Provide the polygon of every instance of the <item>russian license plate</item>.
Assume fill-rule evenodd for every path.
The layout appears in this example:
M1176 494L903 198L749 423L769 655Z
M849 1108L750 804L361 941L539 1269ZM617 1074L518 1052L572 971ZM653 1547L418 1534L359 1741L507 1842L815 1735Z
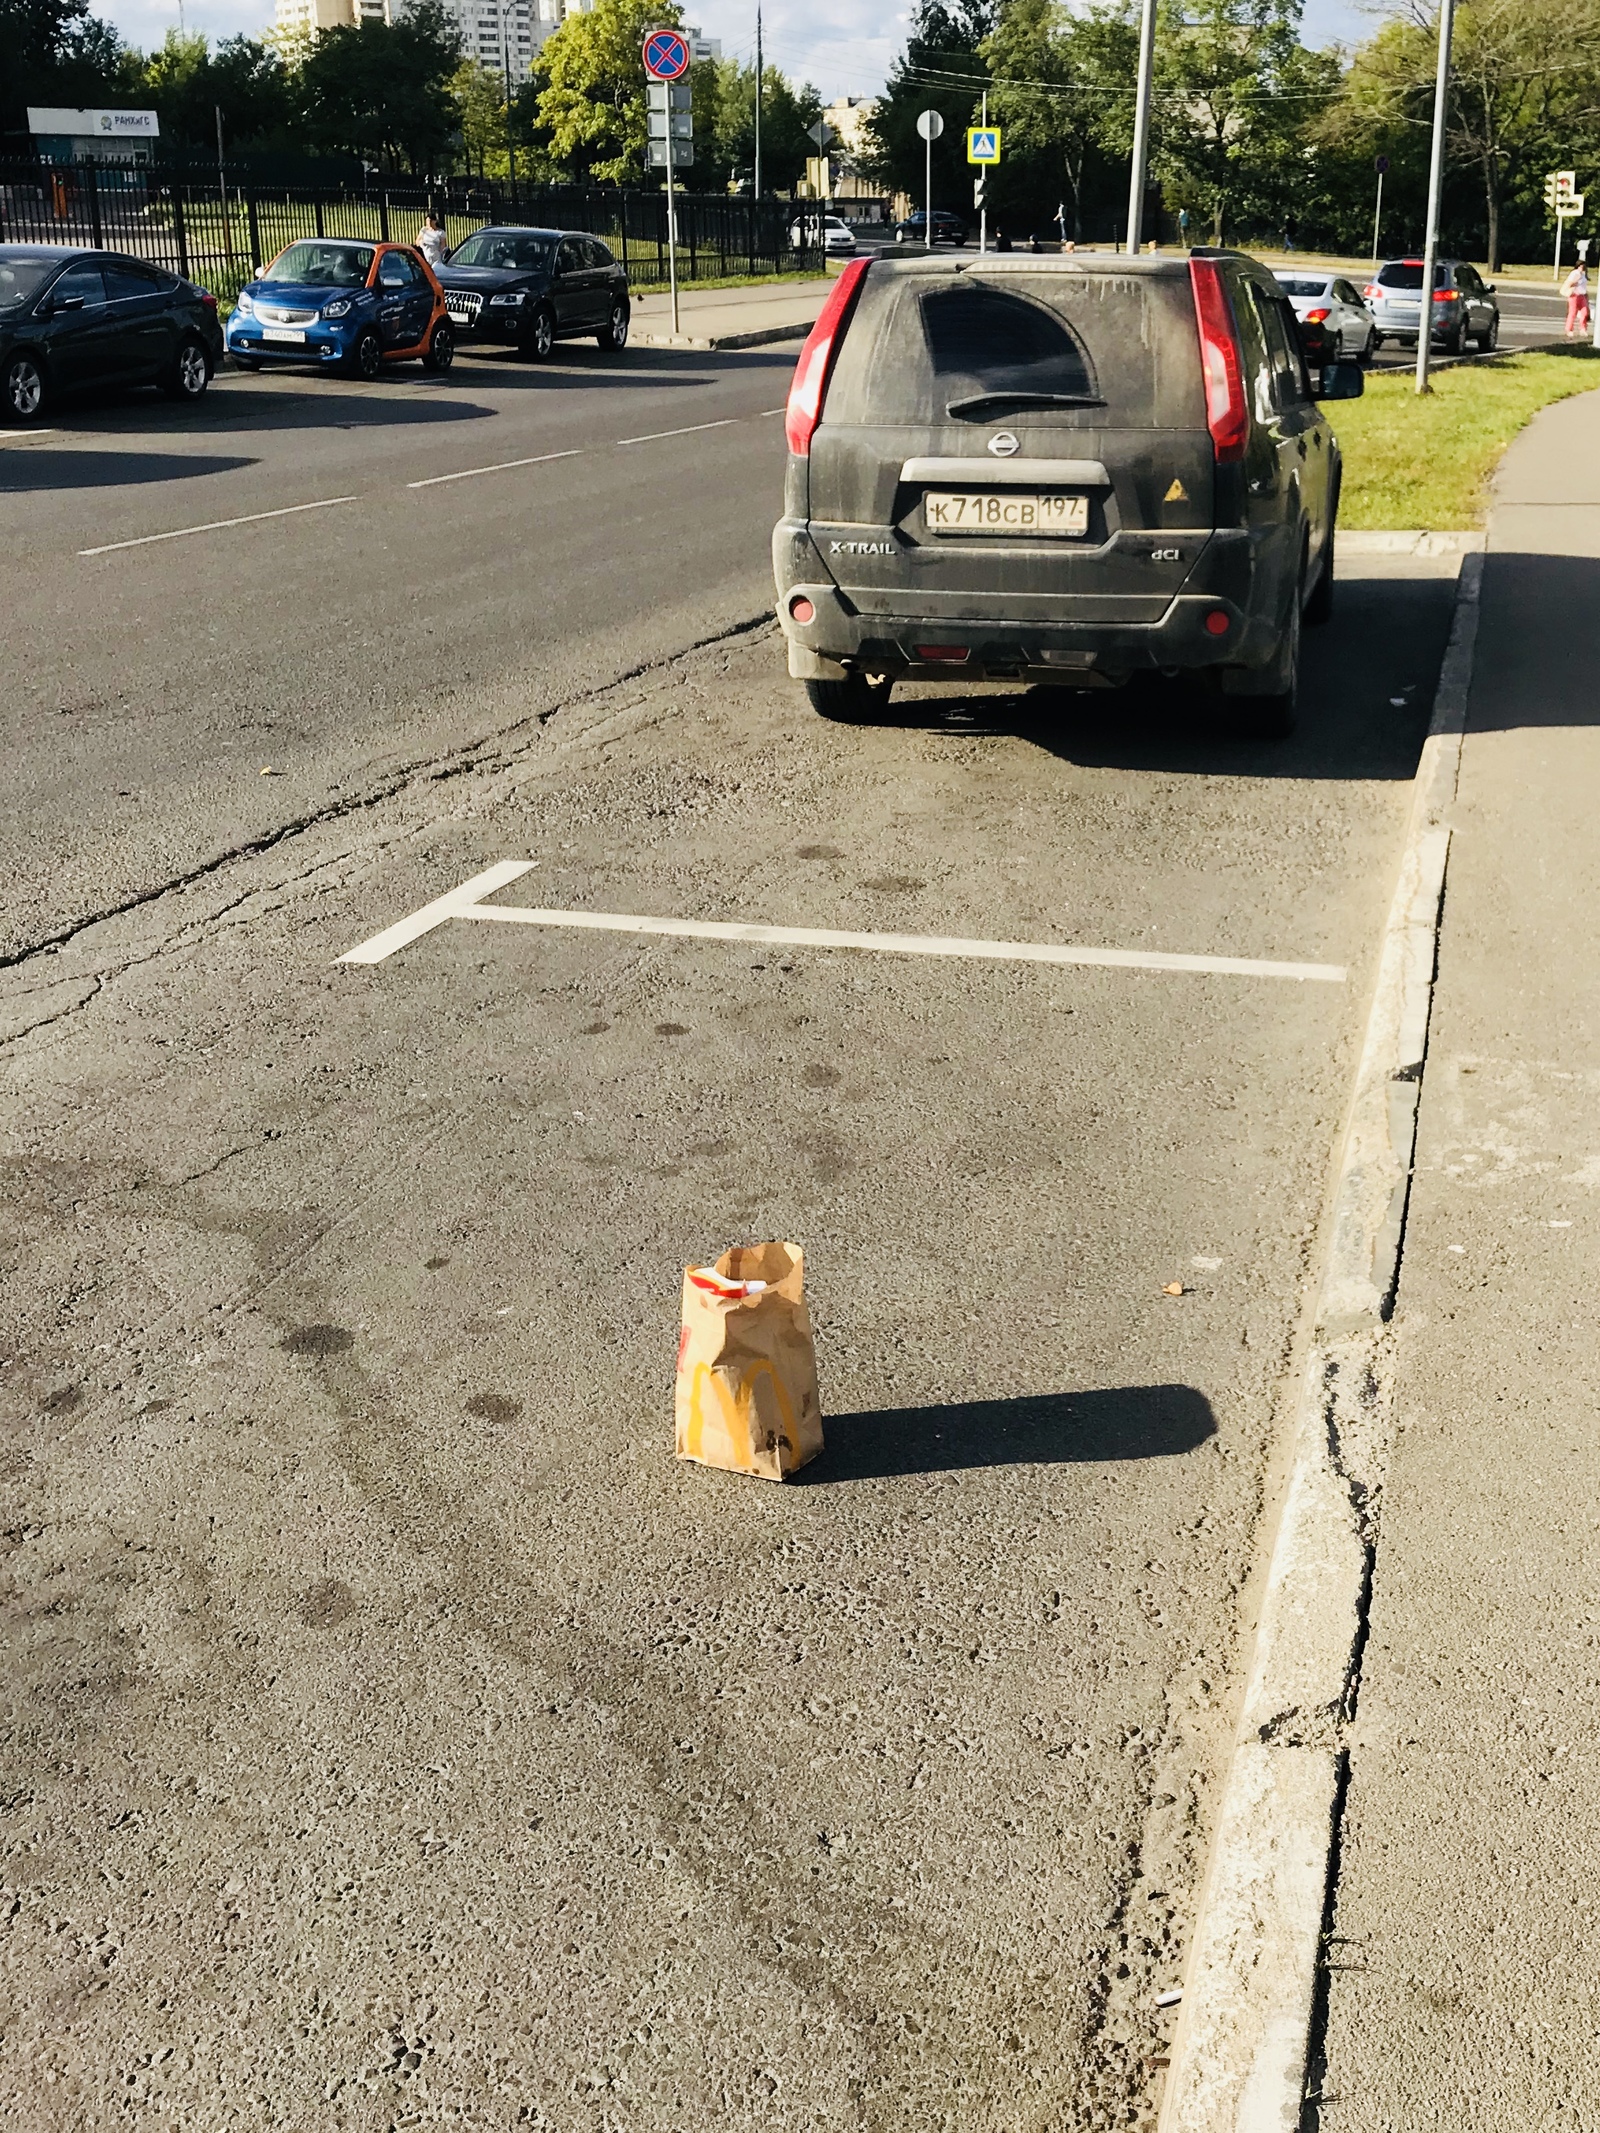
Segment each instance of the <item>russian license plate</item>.
M924 497L925 522L931 532L942 534L1010 536L1083 536L1087 531L1088 496L1081 494L1020 492L929 492Z
M262 338L269 342L296 344L304 344L306 340L305 329L264 327L262 331Z

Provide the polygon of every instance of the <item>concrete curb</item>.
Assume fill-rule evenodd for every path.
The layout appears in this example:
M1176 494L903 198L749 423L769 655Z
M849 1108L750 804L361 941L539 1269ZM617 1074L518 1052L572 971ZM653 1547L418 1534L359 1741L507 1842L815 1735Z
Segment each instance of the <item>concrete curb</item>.
M1450 832L1444 818L1455 794L1477 627L1483 561L1474 554L1463 561L1455 616L1424 748L1327 1221L1325 1266L1313 1309L1294 1415L1291 1464L1267 1577L1239 1725L1198 1914L1159 2121L1161 2133L1297 2133L1302 2119L1324 1924L1329 1903L1393 1418L1389 1318L1399 1273Z
M630 337L635 345L708 351L742 349L778 342L802 339L810 333L813 321L779 326L726 335L700 337L684 334L636 332Z
M1487 538L1485 531L1341 531L1336 539L1340 555L1412 555L1428 557L1457 556L1484 552Z

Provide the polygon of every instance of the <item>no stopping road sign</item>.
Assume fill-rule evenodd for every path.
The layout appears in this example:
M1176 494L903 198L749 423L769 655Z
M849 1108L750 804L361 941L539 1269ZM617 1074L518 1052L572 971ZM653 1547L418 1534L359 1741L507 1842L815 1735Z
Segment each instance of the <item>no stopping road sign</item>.
M643 43L643 56L645 71L652 79L669 81L678 79L687 72L690 64L690 51L685 38L675 31L669 29L652 32Z

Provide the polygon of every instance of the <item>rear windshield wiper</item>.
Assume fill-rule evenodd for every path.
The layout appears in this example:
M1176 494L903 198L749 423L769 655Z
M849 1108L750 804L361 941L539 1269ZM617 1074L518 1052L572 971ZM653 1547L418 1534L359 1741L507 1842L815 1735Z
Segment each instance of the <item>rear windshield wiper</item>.
M947 414L953 418L984 419L1007 411L1040 408L1100 407L1106 405L1105 399L1093 395L1018 391L984 394L947 404Z

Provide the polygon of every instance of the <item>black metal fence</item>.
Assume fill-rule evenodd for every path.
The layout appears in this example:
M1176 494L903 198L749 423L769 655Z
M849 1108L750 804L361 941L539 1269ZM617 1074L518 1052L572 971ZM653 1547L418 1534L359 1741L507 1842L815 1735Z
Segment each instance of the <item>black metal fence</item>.
M266 184L225 171L96 162L48 166L32 160L0 160L0 241L69 244L123 251L165 266L231 299L254 269L296 238L316 235L413 242L428 210L438 211L453 245L487 222L502 221L584 231L607 239L637 286L665 284L668 274L665 192L595 187L536 187L481 180L371 177L362 185ZM675 200L679 277L686 282L782 272L818 273L823 255L803 222L795 242L796 209L788 202L679 194Z

